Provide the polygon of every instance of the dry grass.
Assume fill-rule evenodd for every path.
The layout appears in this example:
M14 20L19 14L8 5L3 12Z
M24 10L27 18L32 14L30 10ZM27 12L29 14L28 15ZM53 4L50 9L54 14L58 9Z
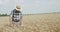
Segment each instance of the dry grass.
M31 15L23 16L23 21L22 19L23 23L24 26L20 28L20 31L17 27L16 30L16 31L14 31L15 29L14 30L11 26L10 28L8 24L9 24L9 17L0 17L0 32L6 32L4 31L9 32L60 32L60 14L58 13L56 14L47 14L35 15Z

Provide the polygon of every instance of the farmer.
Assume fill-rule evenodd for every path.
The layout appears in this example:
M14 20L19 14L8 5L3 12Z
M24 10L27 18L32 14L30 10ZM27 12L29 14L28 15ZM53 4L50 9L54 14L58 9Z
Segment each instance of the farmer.
M22 21L22 14L20 10L21 9L20 6L19 7L17 4L16 9L12 10L10 14L10 24L13 28L15 26L16 27L20 27L22 23L21 19Z

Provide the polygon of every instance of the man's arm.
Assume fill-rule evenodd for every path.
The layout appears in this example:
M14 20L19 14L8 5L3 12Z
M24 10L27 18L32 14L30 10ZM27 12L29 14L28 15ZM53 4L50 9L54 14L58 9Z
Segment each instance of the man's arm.
M20 19L22 19L22 12L20 15Z
M11 11L9 18L10 22L12 19L13 11Z
M22 13L20 13L20 22L19 20L20 24L19 22L20 26L21 26L23 22L22 21Z
M12 18L13 12L12 10L9 16L10 27L11 25L12 27Z

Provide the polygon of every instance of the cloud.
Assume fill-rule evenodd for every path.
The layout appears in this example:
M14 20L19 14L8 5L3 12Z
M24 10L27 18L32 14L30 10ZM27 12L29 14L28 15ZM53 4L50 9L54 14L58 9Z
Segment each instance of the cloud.
M8 3L10 1L8 0L0 0L0 5L3 5Z
M1 0L0 3L1 4L2 4Z

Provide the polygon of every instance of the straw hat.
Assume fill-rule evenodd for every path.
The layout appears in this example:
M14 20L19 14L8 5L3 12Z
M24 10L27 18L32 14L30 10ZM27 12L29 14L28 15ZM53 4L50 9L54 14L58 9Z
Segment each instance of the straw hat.
M16 9L20 9L22 8L18 5L16 5Z

